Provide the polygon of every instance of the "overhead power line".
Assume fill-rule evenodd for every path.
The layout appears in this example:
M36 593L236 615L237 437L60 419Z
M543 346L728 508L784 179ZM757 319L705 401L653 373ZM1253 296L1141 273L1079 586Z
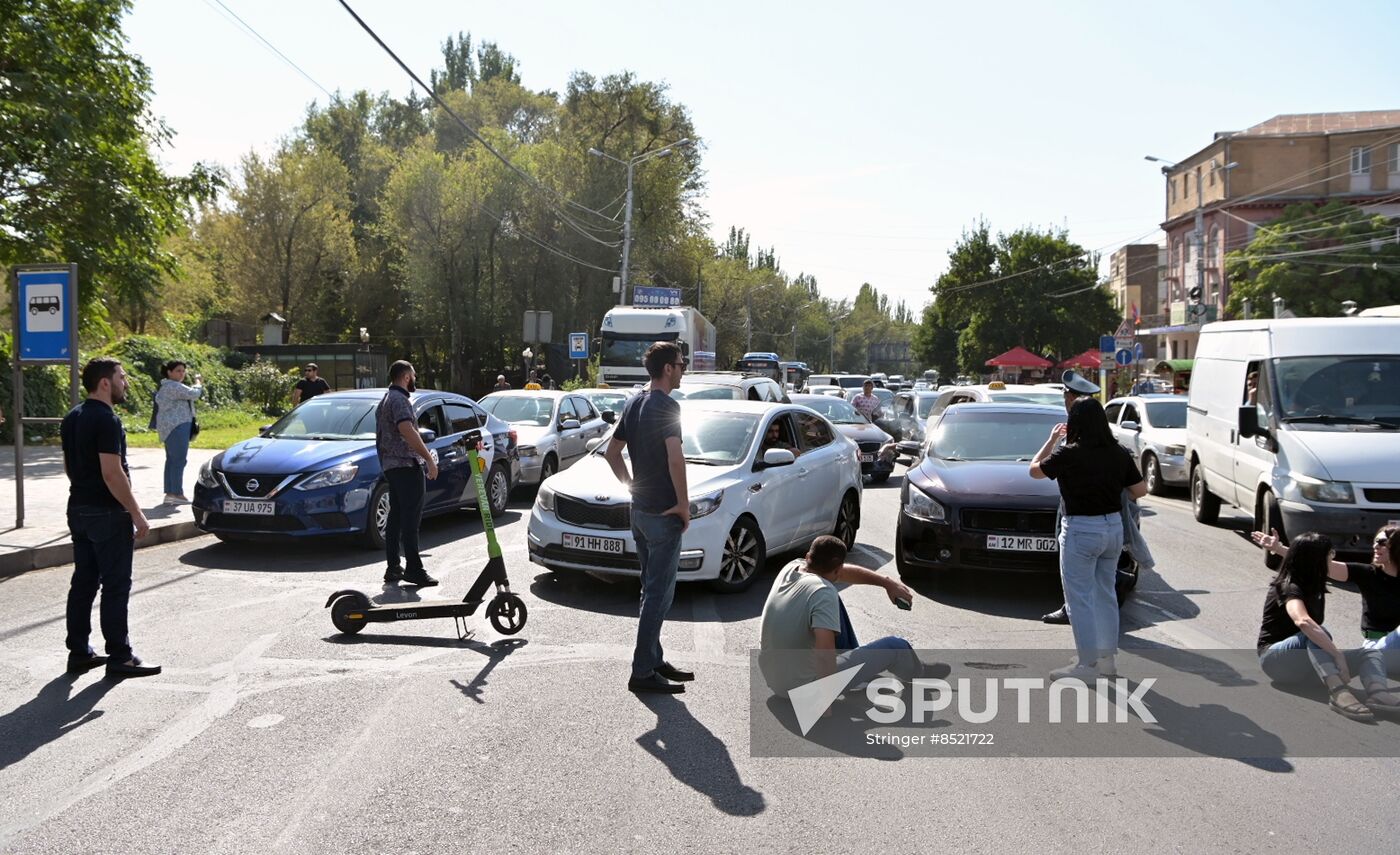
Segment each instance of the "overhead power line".
M222 10L227 16L231 16L244 31L254 37L273 53L309 82L325 94L329 100L335 97L329 90L291 59L229 7L221 0L205 0L216 11Z

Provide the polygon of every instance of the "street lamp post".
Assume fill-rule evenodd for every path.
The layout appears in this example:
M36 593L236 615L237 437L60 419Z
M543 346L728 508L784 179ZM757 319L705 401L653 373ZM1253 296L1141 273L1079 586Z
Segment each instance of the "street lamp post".
M625 209L618 303L624 304L628 286L633 200L633 179L635 166L650 159L669 156L676 148L691 144L690 138L685 138L662 148L635 155L625 160L610 155L596 148L588 149L589 154L622 164L626 169Z

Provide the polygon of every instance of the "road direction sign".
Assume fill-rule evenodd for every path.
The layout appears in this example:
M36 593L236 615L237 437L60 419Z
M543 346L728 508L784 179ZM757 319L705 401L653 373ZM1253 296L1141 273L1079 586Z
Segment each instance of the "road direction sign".
M1116 350L1115 338L1111 335L1100 336L1099 349L1102 353L1111 354Z
M1144 348L1141 342L1134 343L1134 353L1135 361L1139 362L1143 361L1145 354Z
M569 359L589 359L589 351L588 334L584 332L575 332L569 334Z
M1132 350L1127 348L1120 348L1115 355L1115 360L1118 365L1123 366L1131 365L1134 361L1134 354Z

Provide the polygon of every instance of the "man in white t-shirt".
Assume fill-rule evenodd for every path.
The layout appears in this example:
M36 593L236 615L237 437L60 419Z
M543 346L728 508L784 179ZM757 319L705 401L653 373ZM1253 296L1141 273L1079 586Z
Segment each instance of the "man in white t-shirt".
M851 400L852 406L872 423L882 415L882 408L880 399L874 395L874 383L870 380L866 380L863 385L861 394L855 395Z
M913 592L899 581L862 567L846 564L847 550L841 539L827 535L815 539L805 558L793 560L779 572L763 608L760 630L760 668L771 689L782 693L857 663L864 667L853 683L867 682L886 670L906 680L920 673L920 663L908 641L891 635L860 647L834 583L875 585L885 589L891 601L912 603ZM811 656L795 655L793 651L809 651Z

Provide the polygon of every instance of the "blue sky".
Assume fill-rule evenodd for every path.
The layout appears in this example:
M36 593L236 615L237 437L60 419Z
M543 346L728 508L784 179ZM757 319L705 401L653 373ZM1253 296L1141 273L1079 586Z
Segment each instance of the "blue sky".
M689 107L704 142L708 213L717 238L735 224L748 229L757 244L775 247L785 270L815 274L825 296L852 297L864 280L918 309L963 228L982 216L998 231L1025 225L1062 225L1086 248L1110 248L1151 233L1163 215L1162 178L1145 153L1177 160L1206 144L1214 131L1241 129L1279 113L1400 108L1400 64L1387 57L1400 27L1400 3L1231 2L1159 4L1072 2L947 3L709 2L702 3L472 2L444 0L351 0L352 5L422 77L440 62L440 42L460 29L515 54L525 86L561 91L574 69L601 75L623 70L670 84L672 97ZM179 135L163 160L179 170L200 159L232 165L249 149L267 150L299 123L308 104L326 95L232 23L212 0L137 0L125 28L132 49L152 67L156 110ZM408 92L407 80L333 0L222 0L327 89Z

